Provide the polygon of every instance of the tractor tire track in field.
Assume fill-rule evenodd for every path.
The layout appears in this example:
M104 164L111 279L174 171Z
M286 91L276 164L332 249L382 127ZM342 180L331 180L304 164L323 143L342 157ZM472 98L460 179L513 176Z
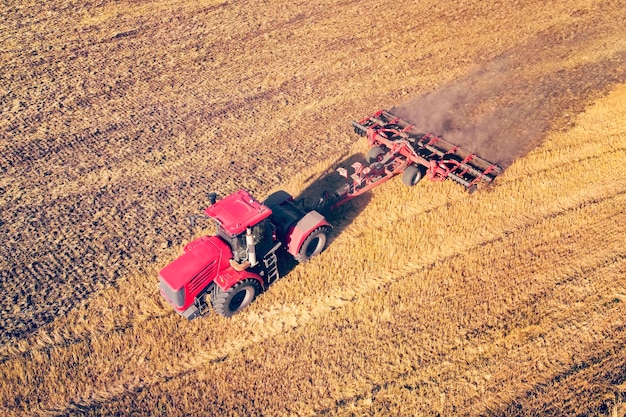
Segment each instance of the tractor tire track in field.
M604 350L595 351L589 356L547 381L541 383L512 400L508 404L501 407L486 410L483 415L490 416L523 416L531 414L536 415L591 415L595 413L602 415L618 415L610 413L612 404L626 402L626 391L624 387L626 380L626 339L615 339L616 343ZM580 405L577 400L584 398L604 397L605 402L598 404ZM608 381L608 388L600 386L594 381ZM574 386L576 390L566 389L568 393L563 393L561 386ZM615 333L624 333L624 327L615 329Z
M259 320L265 324L261 330L255 330L250 337L229 343L227 347L209 352L199 351L187 360L176 366L172 366L166 377L161 373L151 378L144 378L140 381L129 381L113 384L105 389L87 392L79 398L74 398L71 403L63 406L42 410L43 413L53 412L63 415L79 412L83 409L90 409L120 397L187 374L197 368L213 362L220 363L242 350L279 334L303 327L309 322L340 308L346 307L360 298L384 286L400 281L409 275L426 273L438 263L460 256L473 248L485 246L501 240L510 234L523 234L523 230L534 227L548 220L572 214L583 208L601 204L619 204L624 201L626 190L617 185L611 193L606 189L597 188L565 203L554 206L546 212L539 211L536 216L529 213L523 218L518 219L508 227L492 231L475 241L449 249L452 251L433 254L434 258L424 257L419 264L406 264L399 268L392 268L379 277L375 277L349 289L336 293L331 297L309 304L306 312L302 312L302 306L281 306L280 312L266 311ZM284 316L290 316L285 322ZM285 313L290 310L292 314ZM384 382L379 385L384 386Z
M592 366L625 350L623 346L626 341L625 326L612 326L617 336L596 349L591 349L590 356L573 365L545 381L541 382L518 399L512 401L510 405L498 410L490 407L486 409L479 406L484 400L474 399L475 403L464 409L466 415L472 415L526 415L521 405L531 398L542 392L544 388L549 387L563 379L572 377ZM335 408L320 409L319 414L326 415L335 415L350 411L354 412L354 407L364 400L375 401L377 396L382 394L386 391L406 389L411 391L418 390L420 384L429 384L421 379L416 385L414 377L419 371L415 369L411 372L405 372L391 376L388 380L371 381L371 390L349 397L337 399ZM626 253L620 253L610 260L599 260L596 264L588 265L584 270L600 273L624 262L626 258ZM424 369L438 369L438 373L443 377L445 367L438 363L420 363L420 372L429 373ZM487 337L489 332L496 333L494 328L487 331L482 331L480 335L476 333L469 333L463 343L470 345L472 341ZM522 307L533 307L535 302L546 295L551 295L555 291L549 288L546 292L537 294ZM538 317L529 326L538 325L548 322L558 322L548 315L547 317ZM546 409L541 409L539 414L558 414L564 411L556 404L551 413L546 413ZM622 370L615 369L615 373L618 378L626 379L626 373ZM465 361L485 361L476 355L477 357L467 357ZM572 340L579 329L570 329ZM599 323L605 316L599 315L593 318ZM593 405L589 404L588 412L593 411ZM506 344L506 337L498 343ZM558 325L554 325L555 330L560 329ZM509 328L516 329L514 324ZM522 314L518 311L510 313ZM561 285L562 281L555 284ZM589 295L590 299L595 295Z

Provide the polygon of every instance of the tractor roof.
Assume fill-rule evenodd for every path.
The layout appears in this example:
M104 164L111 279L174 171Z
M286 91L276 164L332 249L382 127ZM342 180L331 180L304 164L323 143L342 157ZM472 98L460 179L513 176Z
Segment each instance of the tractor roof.
M205 211L206 214L217 221L223 228L227 232L233 236L240 234L247 228L257 224L272 214L272 211L266 206L257 201L245 190L239 190L208 207Z

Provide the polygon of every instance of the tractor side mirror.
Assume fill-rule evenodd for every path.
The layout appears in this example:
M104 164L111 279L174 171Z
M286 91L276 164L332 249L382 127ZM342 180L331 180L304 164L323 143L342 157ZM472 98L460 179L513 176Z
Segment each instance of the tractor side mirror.
M217 195L215 192L210 192L212 193L208 193L208 197L210 205L212 205L216 203Z

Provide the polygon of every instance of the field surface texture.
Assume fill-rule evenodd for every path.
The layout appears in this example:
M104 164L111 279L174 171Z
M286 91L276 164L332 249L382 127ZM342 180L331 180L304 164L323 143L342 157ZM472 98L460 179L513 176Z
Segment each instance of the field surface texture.
M148 415L338 415L602 415L621 416L626 414L626 9L624 0L416 1L188 0L141 1L7 0L0 8L0 416ZM381 108L392 109L425 131L431 131L506 168L493 184L471 195L451 182L403 186L397 178L335 213L328 249L306 264L294 266L247 309L230 320L214 314L191 322L176 315L157 293L158 271L180 253L183 243L214 230L208 222L189 225L188 216L202 213L210 190L225 195L244 186L260 199L281 188L303 198L315 198L339 166L362 156L367 144L351 131L350 123Z

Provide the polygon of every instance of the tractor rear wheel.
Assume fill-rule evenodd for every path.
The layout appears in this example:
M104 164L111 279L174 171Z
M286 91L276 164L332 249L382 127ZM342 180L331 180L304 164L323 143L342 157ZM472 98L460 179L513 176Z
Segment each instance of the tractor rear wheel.
M405 170L402 176L402 181L404 185L410 186L414 186L423 178L425 171L421 166L409 165Z
M262 290L262 288L258 280L252 278L248 278L237 283L225 291L220 288L216 285L211 298L213 307L217 313L225 317L229 317L241 311L251 303Z
M366 156L366 159L367 163L371 165L372 163L379 162L383 158L387 151L381 146L375 146L371 148L370 148Z
M327 240L327 236L329 229L323 226L316 229L311 232L306 238L297 254L294 257L298 262L303 263L307 261L312 257L317 255L325 248Z

